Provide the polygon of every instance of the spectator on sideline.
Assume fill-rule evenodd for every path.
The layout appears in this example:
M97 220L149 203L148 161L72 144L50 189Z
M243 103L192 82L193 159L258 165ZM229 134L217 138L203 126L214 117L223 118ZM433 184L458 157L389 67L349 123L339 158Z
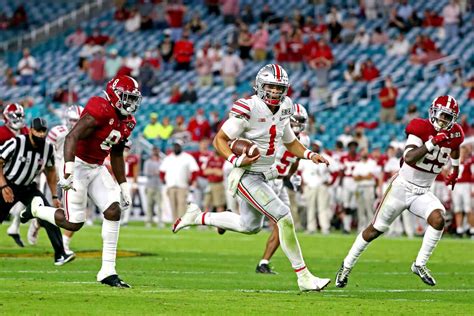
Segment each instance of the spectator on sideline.
M279 64L286 69L287 68L289 59L288 58L288 48L290 40L290 37L288 32L281 32L280 35L278 42L275 43L273 47L273 54L276 61Z
M404 19L397 14L397 10L396 8L392 8L390 11L388 27L393 27L397 28L400 32L407 32L409 28L408 25Z
M153 111L150 115L150 120L148 124L145 127L143 131L143 137L148 140L154 140L158 139L159 135L160 123L158 123L158 114L154 112Z
M160 55L161 55L163 63L163 69L164 71L173 69L172 63L173 61L174 42L171 38L171 31L168 29L163 32L163 39L158 46L158 50Z
M416 118L420 117L420 115L417 109L417 108L416 104L413 103L408 106L407 111L404 116L403 119L403 124L407 124L412 120Z
M243 69L244 64L241 58L236 54L234 52L232 48L227 48L226 53L222 58L221 65L222 69L221 70L221 74L223 81L225 87L235 86L237 77Z
M390 56L406 56L410 51L410 45L408 41L405 38L403 33L399 33L396 39L389 44L387 50L387 54Z
M457 1L455 0L450 0L448 4L443 8L442 13L444 24L446 39L453 39L459 37L459 25L461 17L461 11Z
M384 32L380 26L376 27L373 34L372 35L371 40L371 44L376 45L384 45L388 43L389 42L389 38L387 34Z
M96 85L103 85L106 78L105 69L105 58L104 58L102 49L98 49L93 55L93 59L90 61L89 66L89 75L92 82Z
M129 15L124 24L124 27L127 32L131 33L140 30L141 22L141 16L136 8L135 8L131 10Z
M203 22L199 13L200 12L194 12L191 19L188 23L187 26L191 33L194 41L201 35L204 33L207 27L206 23Z
M131 52L131 56L127 56L124 61L124 65L131 70L131 76L136 78L139 74L140 68L142 64L143 60L142 57L140 57L136 51Z
M125 7L125 3L120 3L122 4L117 5L114 14L114 20L122 22L127 20L130 14L129 10Z
M371 59L367 59L361 66L361 75L363 80L368 82L373 80L379 77L380 73L379 71L373 63Z
M162 62L162 60L158 50L156 49L151 48L147 50L146 50L144 54L144 56L142 60L142 67L145 63L149 63L152 68L155 72L159 70Z
M380 122L396 123L397 119L396 114L396 108L398 92L397 88L393 86L392 78L388 75L385 79L384 86L381 90L379 94L379 99L381 104L380 117Z
M189 38L189 30L183 30L181 39L175 43L173 51L173 57L176 62L175 70L184 70L188 71L191 70L191 63L194 52L194 46L193 42Z
M220 10L223 16L225 24L229 24L234 23L239 14L240 8L239 4L239 0L222 0L220 1L221 3Z
M178 41L182 36L183 29L185 17L187 11L187 7L182 4L182 0L174 0L176 1L169 2L166 6L166 17L170 31L170 36L173 41Z
M137 78L138 81L140 86L142 95L145 96L151 96L153 87L157 84L157 77L155 73L155 70L149 59L144 59L142 64L140 68L139 74Z
M439 51L436 46L433 40L426 35L422 34L416 37L415 44L412 46L411 51L410 61L417 64L426 64L434 60L444 57Z
M157 225L159 229L164 227L161 204L161 195L162 185L160 177L160 168L161 164L160 153L159 149L157 147L153 147L151 155L144 163L144 169L143 171L144 175L147 179L145 187L146 195L146 216L145 227L149 228L152 227L153 221L154 209L156 209Z
M196 116L192 117L189 122L187 129L191 136L191 140L197 142L201 141L204 137L210 139L211 133L211 128L209 122L204 115L204 110L201 108L199 108L196 113Z
M88 44L92 46L104 46L113 42L113 38L107 35L102 34L99 28L95 28L92 33L86 40L86 44Z
M442 90L449 88L452 84L452 80L451 76L447 71L446 73L446 69L444 65L440 65L438 74L436 75L435 80L435 84L438 89L444 89Z
M198 98L197 93L194 87L194 83L191 81L189 81L186 89L181 95L181 97L180 102L187 103L193 103L197 102Z
M209 190L208 199L210 201L205 201L204 205L208 207L210 212L214 209L217 212L221 212L225 211L226 200L224 184L224 178L223 167L227 160L223 159L216 151L211 153L205 166L204 165L203 174L206 178L207 176Z
M210 44L207 40L201 49L197 51L195 65L198 76L199 86L203 87L206 86L212 86L213 82L212 71L213 61L210 55L210 48L211 48Z
M347 67L343 74L344 76L344 80L348 83L352 83L360 80L361 78L360 74L356 68L355 62L351 60L350 60L347 65Z
M77 27L74 33L73 33L66 37L65 44L66 46L71 47L77 47L81 46L85 43L87 38L87 34L83 31L81 27Z
M20 74L20 80L19 84L22 85L26 85L30 86L34 84L35 76L36 72L38 68L36 61L34 57L30 55L30 51L28 48L24 48L26 49L23 49L23 56L20 60L18 64L18 71Z
M240 23L240 27L239 28L237 42L239 51L239 55L241 59L245 61L251 59L251 52L253 40L252 38L252 34L249 30L247 25L243 23Z
M407 23L414 10L412 6L408 3L408 0L401 0L400 3L399 7L398 5L397 15L401 18Z
M368 33L366 32L365 27L361 27L358 32L354 38L352 43L358 45L362 45L360 46L367 47L370 43L370 37Z
M252 41L253 59L257 62L262 62L266 60L267 58L267 52L269 41L268 25L266 23L262 23L261 25L260 23L258 30L253 34Z
M170 98L168 102L168 103L173 104L180 103L181 101L181 93L179 85L176 84L172 86L170 93Z
M119 54L118 53L117 49L113 48L109 52L105 60L105 73L106 79L110 80L111 79L116 76L118 71L121 67L123 62L121 57L117 55Z
M295 29L291 35L290 40L288 44L288 58L289 64L288 66L291 71L300 71L303 69L304 53L304 43L302 37L303 37L302 33L300 29ZM287 96L291 97L290 95Z
M172 144L172 152L164 158L160 167L160 176L162 183L166 185L168 196L172 212L173 219L176 219L184 215L186 209L188 196L190 187L195 187L197 174L199 172L199 168L194 158L189 154L182 151L183 141L179 139L175 139Z
M422 24L423 27L439 27L443 25L443 18L437 14L437 13L432 10L428 8L424 10L424 18Z
M369 145L369 141L367 137L364 132L364 128L362 127L356 127L354 134L353 140L358 143L358 147L361 151L363 149L367 149L368 151Z
M343 29L343 27L337 20L335 16L331 15L330 18L328 25L329 34L330 42L334 44L341 43L342 39L341 38L341 33Z

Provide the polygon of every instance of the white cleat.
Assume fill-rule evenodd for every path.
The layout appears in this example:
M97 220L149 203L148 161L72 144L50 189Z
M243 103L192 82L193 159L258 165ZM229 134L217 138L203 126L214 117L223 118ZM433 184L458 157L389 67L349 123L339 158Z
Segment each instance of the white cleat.
M185 214L181 217L176 220L174 224L172 229L173 233L176 233L183 228L190 226L196 225L196 221L199 216L203 214L199 207L196 204L192 203L188 203L187 209Z
M27 239L29 244L32 245L36 245L38 240L38 234L41 227L38 222L36 218L34 218L31 222L28 230Z
M319 278L314 276L310 273L308 271L308 273L302 276L298 277L298 285L300 290L304 292L311 291L320 291L324 289L331 281L329 278Z

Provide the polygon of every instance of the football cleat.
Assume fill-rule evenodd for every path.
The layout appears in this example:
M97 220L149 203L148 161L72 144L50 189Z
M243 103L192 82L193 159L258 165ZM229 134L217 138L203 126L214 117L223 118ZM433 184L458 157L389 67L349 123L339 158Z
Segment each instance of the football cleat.
M41 227L38 222L37 219L33 219L29 227L27 237L28 243L31 245L36 245L40 228Z
M341 288L342 288L346 286L348 282L348 278L351 271L351 268L346 268L344 265L344 261L341 265L341 266L336 275L335 282L336 287Z
M75 258L75 254L73 253L69 254L62 255L61 257L55 259L54 265L59 266L61 266L74 260Z
M112 287L127 288L131 288L131 286L119 278L118 275L114 274L115 275L111 275L100 281L100 283L111 286Z
M274 271L273 271L269 265L264 263L265 264L261 264L257 265L256 269L256 273L265 274L278 274Z
M431 286L435 286L436 282L434 278L432 277L431 272L426 266L418 266L414 261L411 267L411 269L413 273L419 276L422 281L426 284Z
M24 247L24 244L19 234L8 234L8 236L10 236L15 242L19 247Z
M183 228L194 225L196 225L196 221L198 217L202 214L203 214L200 209L196 204L192 203L188 203L187 210L185 214L180 218L177 219L174 224L172 229L173 233L176 233Z
M226 233L226 230L222 228L217 228L217 231L219 235L222 235Z
M298 284L299 288L302 292L315 291L319 291L323 290L326 286L328 286L331 281L329 278L320 278L313 276L309 271L303 275L298 277Z

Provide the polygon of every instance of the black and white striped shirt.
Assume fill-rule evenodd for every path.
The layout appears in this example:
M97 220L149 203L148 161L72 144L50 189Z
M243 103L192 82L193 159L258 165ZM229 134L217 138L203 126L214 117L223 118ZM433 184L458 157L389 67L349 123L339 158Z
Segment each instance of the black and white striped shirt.
M26 186L30 185L35 179L38 174L40 174L45 167L50 167L54 166L54 152L53 145L46 141L45 146L34 148L28 135L21 135L7 141L5 144L0 147L0 159L4 159L5 163L3 169L5 178L7 179L9 183L13 183L17 185Z

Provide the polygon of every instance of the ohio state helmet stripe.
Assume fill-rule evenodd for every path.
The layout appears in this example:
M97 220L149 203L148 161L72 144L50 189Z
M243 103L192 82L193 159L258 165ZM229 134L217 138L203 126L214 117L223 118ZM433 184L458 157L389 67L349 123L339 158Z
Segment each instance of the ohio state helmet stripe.
M273 64L274 69L275 71L275 75L277 80L281 80L281 71L279 67L279 65L275 64Z
M250 107L238 101L234 102L234 105L238 106L248 111L250 111Z
M234 114L242 115L249 119L250 119L250 115L249 115L246 113L238 109L234 108L232 108L231 111L232 112L236 113Z

